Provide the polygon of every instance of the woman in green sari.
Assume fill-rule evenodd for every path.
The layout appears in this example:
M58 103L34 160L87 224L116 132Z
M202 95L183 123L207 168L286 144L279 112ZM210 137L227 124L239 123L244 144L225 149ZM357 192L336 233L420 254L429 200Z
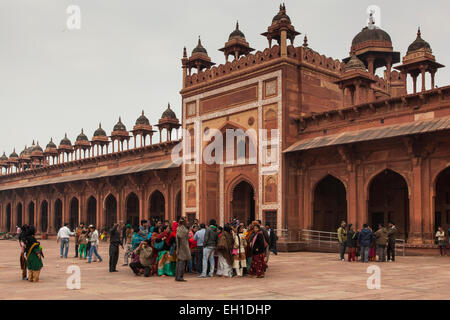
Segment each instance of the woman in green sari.
M171 249L175 241L175 237L173 237L173 231L172 234L168 225L158 237L158 240L155 240L155 249L159 250L157 259L158 271L158 276L175 276L176 272L176 255Z

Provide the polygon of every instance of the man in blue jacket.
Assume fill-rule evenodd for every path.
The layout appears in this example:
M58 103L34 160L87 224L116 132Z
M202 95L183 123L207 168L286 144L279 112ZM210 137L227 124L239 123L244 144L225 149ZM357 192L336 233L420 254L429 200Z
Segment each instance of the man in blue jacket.
M360 245L361 253L361 262L368 262L368 255L370 246L373 238L373 234L371 230L369 229L367 224L363 224L363 229L359 232L358 236L358 240Z

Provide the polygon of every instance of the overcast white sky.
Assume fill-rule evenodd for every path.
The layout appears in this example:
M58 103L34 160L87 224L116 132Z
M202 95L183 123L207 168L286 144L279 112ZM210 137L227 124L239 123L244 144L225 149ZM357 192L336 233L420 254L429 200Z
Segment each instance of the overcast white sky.
M57 145L66 132L73 143L82 128L90 138L100 122L109 135L120 115L129 131L143 108L152 125L156 123L169 102L179 118L181 113L181 60L183 45L191 52L201 34L202 42L214 62L224 63L223 53L219 51L234 28L237 19L250 45L260 51L267 47L267 40L260 35L270 25L272 18L278 11L280 1L268 0L164 0L0 0L0 156L5 150L8 156L15 146L18 153L35 138L44 148L52 136ZM393 41L394 49L404 55L408 46L416 37L417 26L421 26L423 38L430 43L434 54L440 63L450 66L450 24L448 20L449 0L418 1L350 0L307 1L285 0L287 11L296 29L303 34L295 40L296 45L301 45L306 32L311 47L323 55L341 59L348 55L352 39L367 22L366 8L373 4L381 6L382 28L390 34ZM66 23L68 16L66 12L69 5L78 5L81 10L81 30L67 30ZM437 73L437 86L450 85L450 73L446 67Z

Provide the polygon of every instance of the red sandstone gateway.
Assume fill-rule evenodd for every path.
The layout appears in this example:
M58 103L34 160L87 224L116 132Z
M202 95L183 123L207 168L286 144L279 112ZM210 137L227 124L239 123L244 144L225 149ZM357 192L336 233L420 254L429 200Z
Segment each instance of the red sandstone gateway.
M222 49L227 62L219 65L212 62L200 39L189 57L185 47L182 59L182 125L169 105L158 122L159 131L167 130L167 141L152 142L153 128L143 112L133 127L133 146L128 132L120 118L109 138L100 125L90 142L83 130L73 145L66 135L58 146L51 140L44 151L37 143L21 152L1 157L0 195L1 231L13 231L16 225L32 222L42 234L53 234L65 221L75 226L81 221L99 226L110 226L119 220L135 223L140 219L159 218L173 220L182 215L205 222L215 217L221 225L235 217L244 222L257 219L294 234L301 229L334 231L342 218L356 225L395 222L400 237L413 244L433 243L435 226L450 228L450 86L435 87L435 73L444 66L437 62L430 45L422 37L420 30L404 56L394 50L393 42L388 33L371 22L354 37L348 57L340 61L320 54L310 47L305 35L302 46L294 46L294 39L301 34L294 27L283 4L263 36L268 38L269 48L256 52L252 49L238 23ZM257 163L209 164L192 162L179 164L172 162L170 154L176 144L183 143L183 154L189 159L201 159L202 152L210 142L201 139L207 129L216 129L224 133L228 129L279 130L279 145L263 150L278 158L278 167L264 166L263 152L259 153ZM189 139L172 140L172 132L181 126L189 135ZM413 92L408 94L406 83L408 74L413 80ZM417 78L421 75L421 89L417 91ZM376 75L376 69L384 70L383 77Z

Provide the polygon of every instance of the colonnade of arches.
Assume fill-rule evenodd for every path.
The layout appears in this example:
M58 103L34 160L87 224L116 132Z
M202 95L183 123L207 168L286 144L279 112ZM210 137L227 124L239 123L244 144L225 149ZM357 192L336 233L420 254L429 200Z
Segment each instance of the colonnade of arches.
M366 221L361 223L366 223L376 231L379 223L386 225L390 222L394 222L398 231L398 238L407 239L410 228L410 203L408 187L408 183L402 175L390 169L386 169L373 177L368 184L366 202L367 204ZM315 230L335 232L342 220L355 224L355 221L348 221L347 214L347 189L344 183L333 175L329 174L317 183L313 190L313 197L312 228ZM434 230L440 225L446 229L450 228L450 167L448 167L438 174L433 187L435 192L433 201L434 215ZM362 224L356 227L361 228Z
M50 222L49 208L50 204L48 200L41 201L38 210L37 210L35 201L30 201L27 206L28 210L28 215L25 220L24 204L20 201L16 202L14 210L11 202L7 203L4 208L3 231L15 232L16 226L21 226L25 224L38 226L37 233L47 233L51 224L54 228L53 232L57 232L65 222L69 223L69 227L73 229L82 222L96 226L110 228L113 224L118 222L119 216L119 209L121 207L116 196L110 193L103 200L103 210L102 225L100 226L99 215L99 206L98 199L93 195L89 196L84 207L86 212L83 215L81 211L80 199L75 196L69 199L68 207L68 214L64 213L63 199L59 198L53 201L52 211L53 209L52 220ZM162 220L169 218L167 213L166 198L162 192L158 190L154 190L147 199L149 208L148 213L144 213L144 217L140 217L140 200L138 195L131 191L125 198L124 208L125 212L125 223L130 223L134 228L140 225L140 219L146 218ZM175 197L174 212L177 218L181 217L182 210L181 191L178 191ZM15 219L12 218L15 213Z

